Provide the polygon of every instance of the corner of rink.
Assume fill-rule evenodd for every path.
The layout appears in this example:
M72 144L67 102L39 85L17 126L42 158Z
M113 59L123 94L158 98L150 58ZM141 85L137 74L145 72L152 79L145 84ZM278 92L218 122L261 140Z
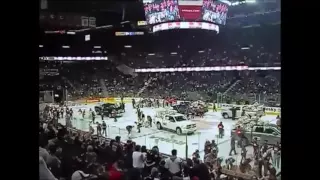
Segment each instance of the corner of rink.
M160 152L167 154L171 154L171 149L177 149L179 157L185 158L186 156L191 157L193 152L199 149L201 158L204 156L204 145L206 140L215 140L218 145L219 151L219 156L227 158L229 157L230 145L230 134L235 122L229 119L223 119L220 112L213 112L211 111L207 112L203 118L196 117L193 121L197 124L198 130L196 133L189 135L178 135L173 132L162 130L158 130L154 125L149 128L142 127L140 133L134 128L130 138L128 135L126 129L126 125L135 125L135 121L137 121L137 117L136 110L133 108L131 103L125 103L125 112L122 117L118 118L117 122L114 122L114 119L105 117L104 120L107 125L107 133L105 137L114 138L117 136L121 136L122 141L126 141L130 139L141 145L144 145L148 148L155 146L159 147ZM87 105L73 106L70 108L74 109L74 119L71 121L74 128L85 131L89 131L89 125L92 119L88 117L83 118L78 113L78 109L87 109L85 110L94 109L95 104L89 104ZM222 138L218 138L218 130L217 126L220 121L225 125L225 136ZM145 107L141 109L145 115L149 115L152 117L155 115L157 108ZM276 116L272 115L268 115L261 118L274 124L276 121ZM95 122L103 123L101 117L97 116ZM65 124L65 120L63 119L58 120L61 124ZM92 127L96 127L95 123ZM241 158L235 158L240 160Z

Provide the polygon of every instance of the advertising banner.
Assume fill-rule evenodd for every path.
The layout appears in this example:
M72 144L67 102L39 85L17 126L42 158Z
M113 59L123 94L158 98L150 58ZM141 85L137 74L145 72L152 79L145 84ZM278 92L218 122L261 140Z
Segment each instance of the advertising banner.
M183 20L196 20L200 19L202 14L201 9L203 7L199 6L185 6L187 5L180 6L179 4L179 10L180 16L182 19Z
M87 98L86 103L93 103L100 102L100 100L98 99L88 99Z
M178 0L178 5L179 9L180 17L182 20L197 20L201 19L202 11L201 13L203 2L203 0Z

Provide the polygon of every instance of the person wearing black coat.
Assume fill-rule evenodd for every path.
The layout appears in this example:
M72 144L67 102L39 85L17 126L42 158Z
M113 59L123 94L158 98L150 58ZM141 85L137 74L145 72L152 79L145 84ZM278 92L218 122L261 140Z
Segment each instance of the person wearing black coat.
M204 163L200 163L202 164L198 164L193 167L191 173L190 171L190 176L192 173L192 176L196 176L200 179L198 180L206 180L210 179L210 176L209 171L207 167Z

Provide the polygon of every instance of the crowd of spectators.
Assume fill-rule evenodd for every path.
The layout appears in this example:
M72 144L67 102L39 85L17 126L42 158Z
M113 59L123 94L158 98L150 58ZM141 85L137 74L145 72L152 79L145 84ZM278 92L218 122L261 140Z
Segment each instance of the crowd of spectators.
M263 26L247 28L233 29L221 27L220 33L216 35L212 32L194 31L189 35L190 31L181 30L165 31L152 38L153 44L148 44L147 53L136 53L137 44L132 44L132 49L125 49L123 54L125 54L124 58L124 63L133 68L153 68L176 67L192 67L215 66L237 65L241 64L251 66L280 66L280 59L281 55L280 50L280 25L269 25L267 26ZM182 40L178 37L183 37L183 40Z
M63 126L59 124L56 128L49 122L42 120L39 125L39 174L40 180L54 180L58 179L73 180L87 180L91 179L100 180L140 180L144 179L153 180L157 179L166 180L174 179L181 180L186 178L191 179L210 180L210 175L207 166L197 161L194 162L190 159L182 163L182 160L176 156L176 150L172 150L172 157L160 155L158 147L155 147L151 150L147 150L145 146L136 145L133 141L129 141L125 144L121 144L119 136L114 140L102 140L95 136L93 136L89 133L79 132L73 132L67 129Z
M234 158L223 159L218 157L217 146L214 142L204 145L210 149L201 160L196 151L193 155L192 159L187 158L186 160L177 157L177 150L173 149L170 155L161 154L161 149L155 146L148 150L144 145L141 146L130 140L125 143L121 142L121 137L118 136L113 139L107 139L100 136L94 135L94 131L86 132L67 128L60 124L54 124L55 114L52 119L41 116L39 126L39 179L42 180L128 180L224 180L234 179L230 176L239 176L229 174L221 169L239 169L238 173L243 173L243 176L250 176L250 179L276 180L276 171L275 167L268 163L268 165L259 165L261 160L255 160L254 166L249 165L250 159L241 160L239 166L233 164L235 160ZM48 113L50 111L54 113L59 109L45 107L43 114ZM224 159L226 166L221 164ZM240 180L249 178L237 178ZM68 110L64 113L68 114ZM263 171L263 166L266 166Z
M280 91L280 75L279 71L254 71L212 72L179 72L157 73L140 73L136 76L129 75L125 75L109 62L89 62L61 63L63 62L44 62L43 66L59 69L59 75L49 76L44 76L40 81L40 90L67 89L69 94L69 98L75 98L95 96L104 97L108 96L147 97L165 97L169 96L187 100L198 100L198 99L210 101L216 100L225 102L231 99L236 100L247 100L253 102L257 101L263 103L270 101L279 101ZM224 100L218 97L219 93L224 95Z

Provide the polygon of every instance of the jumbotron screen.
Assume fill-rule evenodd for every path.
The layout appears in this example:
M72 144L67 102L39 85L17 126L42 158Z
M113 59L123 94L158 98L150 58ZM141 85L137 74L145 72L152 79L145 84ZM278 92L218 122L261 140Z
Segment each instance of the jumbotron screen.
M228 5L224 3L217 0L143 0L144 5L144 9L147 23L150 24L156 24L165 22L170 21L206 21L221 25L225 25L227 16L228 9Z

